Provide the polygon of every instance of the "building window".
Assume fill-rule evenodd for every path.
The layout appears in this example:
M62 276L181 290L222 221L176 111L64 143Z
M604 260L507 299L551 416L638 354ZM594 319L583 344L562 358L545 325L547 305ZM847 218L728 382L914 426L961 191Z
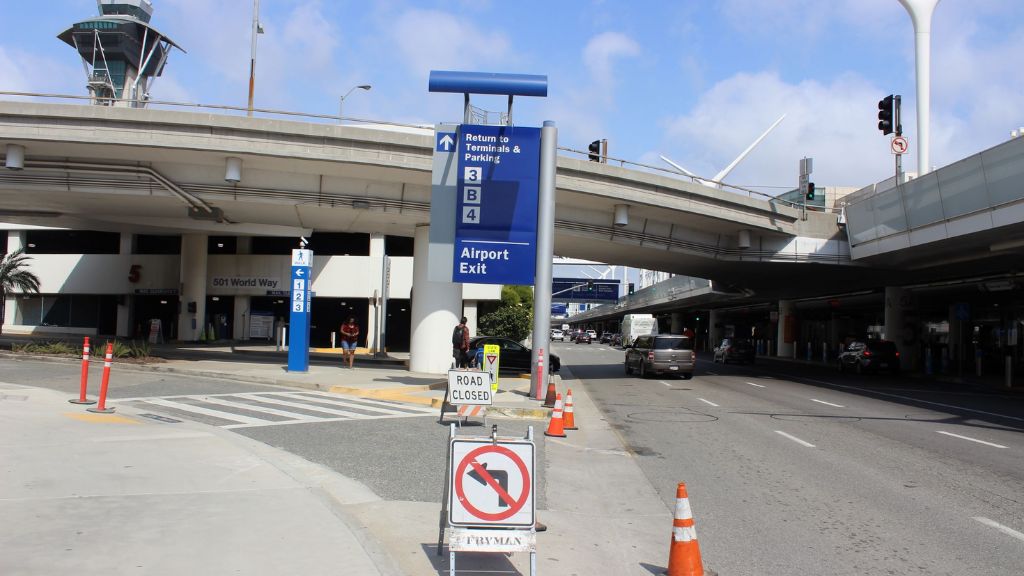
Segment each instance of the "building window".
M310 242L309 248L317 255L329 256L333 255L368 256L370 252L370 235L358 233L330 233L316 232L309 238Z
M235 254L236 252L237 237L233 236L210 236L208 239L208 254Z
M414 238L409 237L391 236L385 236L385 252L387 256L408 257L414 256Z
M118 254L120 247L120 234L111 232L68 230L30 230L25 232L25 245L27 254Z
M181 236L144 235L140 234L135 236L134 254L178 255L181 253Z

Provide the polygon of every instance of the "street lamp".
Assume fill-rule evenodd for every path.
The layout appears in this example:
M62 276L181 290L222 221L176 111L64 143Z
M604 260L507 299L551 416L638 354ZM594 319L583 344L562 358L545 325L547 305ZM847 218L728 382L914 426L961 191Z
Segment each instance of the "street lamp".
M356 89L360 89L368 91L373 87L367 84L351 87L346 94L340 97L339 106L339 124L343 124L343 107L345 99Z
M251 44L250 76L249 83L248 103L247 116L253 116L254 89L255 69L255 64L257 41L257 35L265 33L262 27L259 23L259 0L254 0L252 25Z

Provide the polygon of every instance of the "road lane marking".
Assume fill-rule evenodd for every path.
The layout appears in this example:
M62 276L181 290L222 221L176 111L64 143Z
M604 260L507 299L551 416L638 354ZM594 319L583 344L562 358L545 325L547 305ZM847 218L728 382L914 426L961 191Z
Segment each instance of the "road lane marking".
M699 400L714 407L719 407L719 405L707 400L702 398L698 398L698 400Z
M812 444L786 433L782 431L776 430L775 432L793 441L806 447L810 447L812 448L817 447Z
M658 381L662 384L668 387L671 387L671 384L667 382L663 381Z
M995 413L937 402L906 396L853 386L839 384L831 382L797 375L787 374L787 376L795 380L800 380L822 384L842 389L854 390L880 396L895 398L940 407L953 409L1012 420L1019 421L1024 421L1024 418Z
M185 403L176 402L157 398L152 398L143 401L146 403L171 408L176 410L200 414L226 420L238 422L244 424L259 424L267 421L250 417L229 412L209 409Z
M937 433L966 440L998 448L1007 448L1006 446L985 441L961 435L939 430Z
M718 373L710 371L705 372L709 375L717 376L718 374Z
M765 387L767 386L758 384L751 382L745 382L749 385L756 387L763 388L767 388Z
M811 400L815 402L835 407L840 408L845 408L845 406L832 403L812 398Z
M973 517L972 519L988 526L992 527L1007 535L1022 541L1024 541L1024 534L990 519L983 517Z

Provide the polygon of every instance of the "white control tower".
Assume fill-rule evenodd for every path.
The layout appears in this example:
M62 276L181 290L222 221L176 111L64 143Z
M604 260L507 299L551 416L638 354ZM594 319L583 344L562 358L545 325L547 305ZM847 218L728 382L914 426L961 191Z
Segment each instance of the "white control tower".
M135 107L144 107L154 78L160 76L172 47L182 49L149 24L153 11L152 0L96 0L100 16L76 23L57 37L77 50L83 61L89 93L95 105Z

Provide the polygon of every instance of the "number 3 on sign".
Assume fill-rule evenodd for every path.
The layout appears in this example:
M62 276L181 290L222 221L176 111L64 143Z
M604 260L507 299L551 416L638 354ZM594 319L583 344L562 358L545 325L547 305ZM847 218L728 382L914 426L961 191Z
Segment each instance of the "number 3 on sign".
M482 167L464 167L464 183L480 183L482 180Z
M463 206L462 223L477 224L480 222L480 206Z

